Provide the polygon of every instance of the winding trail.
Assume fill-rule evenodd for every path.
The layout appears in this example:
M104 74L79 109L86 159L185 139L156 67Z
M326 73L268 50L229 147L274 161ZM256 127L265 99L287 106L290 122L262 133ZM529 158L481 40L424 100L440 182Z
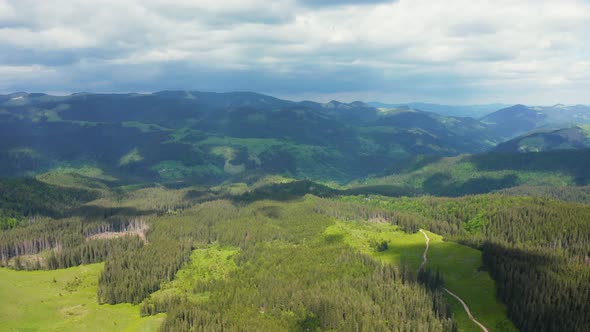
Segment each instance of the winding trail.
M443 290L447 292L450 295L458 300L463 306L470 319L481 328L484 332L489 332L487 328L481 323L474 318L467 305L461 298L446 288L443 287Z
M419 270L423 270L424 266L427 262L427 255L429 248L429 242L430 240L427 234L421 229L419 231L423 234L426 240L426 247L423 254L423 261L420 266Z
M469 318L476 324L485 332L489 332L489 330L481 323L475 319L466 303L457 295L452 292L446 288L443 287L443 290L456 299L460 302L468 315ZM424 266L427 262L427 253L429 249L429 242L430 240L426 232L425 233L422 229L418 230L423 234L426 240L426 246L425 250L423 254L423 261L420 266L419 270L423 270Z

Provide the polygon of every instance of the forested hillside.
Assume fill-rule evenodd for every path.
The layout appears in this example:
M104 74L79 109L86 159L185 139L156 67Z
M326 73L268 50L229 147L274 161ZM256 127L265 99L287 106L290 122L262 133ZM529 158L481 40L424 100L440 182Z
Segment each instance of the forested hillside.
M389 186L395 192L403 188L408 192L441 196L459 196L473 194L487 193L498 190L520 186L581 186L589 184L590 174L587 170L590 165L590 150L586 149L541 152L537 153L517 153L493 152L480 154L446 158L418 158L409 162L403 167L390 175L378 177L373 177L354 182L349 186L356 189L365 188L370 193L372 188L381 189L383 194Z
M560 104L552 106L526 106L520 104L498 110L483 117L480 120L491 127L496 134L508 138L512 138L538 128L548 127L551 128L559 128L570 127L573 125L586 124L590 124L590 107L583 105L578 105L568 106Z
M97 296L100 303L139 303L143 315L151 315L166 311L167 317L161 329L170 331L234 329L239 327L247 330L411 330L455 331L458 328L452 319L452 314L439 289L424 287L416 279L416 271L399 265L384 266L369 256L358 252L340 240L323 234L326 228L334 223L334 219L316 211L318 200L312 196L286 203L256 201L246 205L221 199L200 204L186 201L181 194L176 202L177 209L169 209L162 213L145 215L140 209L135 216L92 216L63 219L37 218L28 220L2 233L0 252L4 263L16 269L57 269L104 261L105 267L98 281ZM210 272L198 272L198 264L206 264L193 256L205 258L218 251L232 253L226 256L227 267L210 267ZM159 202L148 200L158 193L138 195L137 191L125 195L119 204L124 204L143 196L141 205L155 212ZM197 263L196 273L205 273L203 278L188 273L184 270ZM226 264L223 261L212 260L209 264Z
M78 1L0 0L0 332L590 332L590 0L515 1L417 0L184 0Z
M383 254L408 257L410 263L420 257L425 242L419 242L406 247L389 238L383 230L358 228L357 223L387 223L395 227L389 234L415 233L421 228L443 236L449 241L462 243L483 251L483 259L477 273L488 273L495 279L498 297L506 304L510 318L521 331L551 331L553 326L561 326L566 331L579 331L588 325L587 316L590 279L587 260L590 252L590 208L586 205L542 198L489 195L454 198L419 197L393 198L363 194L352 196L350 190L338 190L303 181L280 184L259 184L259 189L245 192L232 187L203 190L196 187L183 189L115 187L105 189L85 203L72 196L58 196L64 201L62 214L45 217L43 208L32 214L12 206L12 216L20 221L2 232L0 252L3 264L15 269L59 269L98 262L106 262L95 290L100 303L135 303L143 315L168 313L161 329L170 331L228 329L239 326L249 330L363 329L374 330L441 330L470 329L468 320L458 322L452 318L462 314L462 307L451 308L440 287L446 274L430 273L428 279L418 276L415 265L384 258ZM18 190L31 199L48 183L28 181ZM493 320L483 319L491 330L509 329L499 312ZM75 177L67 174L55 174L42 177L48 179ZM324 197L309 196L308 191ZM69 179L70 185L81 183Z
M368 218L376 214L388 221L408 227L423 227L444 235L449 239L465 243L482 250L484 263L496 281L498 296L507 304L510 318L521 331L585 331L590 324L588 315L590 294L590 271L588 258L590 254L590 206L536 198L487 195L454 199L427 197L412 199L395 199L375 197L344 197L325 210L331 214L349 218L360 217ZM407 222L411 217L400 217L400 213L422 216L416 223Z
M584 149L590 147L590 128L586 124L567 128L538 130L499 144L494 150L502 152L534 152L573 149Z
M329 103L293 102L253 93L215 93L171 91L151 94L76 94L64 98L40 94L17 94L6 96L0 104L0 175L32 175L59 167L99 167L110 175L123 177L126 181L170 181L183 180L193 183L214 183L229 179L259 176L263 174L285 174L295 177L344 182L378 172L411 156L419 154L445 156L484 151L497 142L486 126L474 119L444 116L407 108L391 109L376 109L360 102L345 104L334 101Z
M373 108L361 102L293 102L253 93L214 93L170 91L150 94L76 94L64 97L22 93L0 97L0 263L8 281L0 284L0 292L10 295L0 305L9 318L17 294L35 294L36 280L44 280L44 291L15 307L28 312L39 312L30 323L23 315L11 317L9 326L55 326L55 316L65 316L63 330L85 330L89 320L100 320L103 313L113 316L113 330L133 329L130 324L168 331L480 331L575 331L588 331L590 303L590 154L579 134L585 127L536 132L502 143L514 131L526 131L543 123L525 116L505 127L501 122L516 113L554 119L559 115L554 109L517 106L493 114L483 120L446 116L407 107Z

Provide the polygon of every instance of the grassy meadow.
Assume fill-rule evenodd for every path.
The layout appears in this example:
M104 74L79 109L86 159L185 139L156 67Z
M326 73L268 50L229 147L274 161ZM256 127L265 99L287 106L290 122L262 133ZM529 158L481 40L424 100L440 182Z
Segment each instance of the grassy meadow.
M4 268L0 268L0 292L2 300L0 304L0 330L5 331L112 331L157 331L165 316L163 314L142 318L139 313L138 306L129 304L105 305L99 305L96 299L97 281L104 264L90 264L66 269L47 271L15 271Z
M444 241L441 236L427 231L430 241L430 248L428 252L428 261L425 267L440 272L446 287L462 298L466 302L475 318L482 323L492 331L516 331L516 327L507 319L505 306L496 299L495 292L495 284L493 280L483 267L480 251L454 242ZM422 233L407 234L401 231L397 227L387 223L371 222L345 222L337 221L324 231L326 238L339 238L352 247L382 262L397 265L406 265L417 271L421 263L426 241ZM466 313L460 303L450 296L446 296L452 307L454 316L458 323L460 331L480 331L479 327L470 321ZM380 251L376 249L377 245L384 241L388 243L387 249Z
M144 305L151 305L155 302L160 301L165 301L167 297L177 294L187 296L188 300L197 302L208 300L209 292L193 292L194 285L200 282L211 282L217 280L226 278L229 274L237 269L235 261L235 257L239 252L239 248L231 247L223 247L218 244L214 244L203 248L194 249L191 255L190 260L181 270L179 270L172 281L162 283L161 289L151 294L149 298L144 301Z
M413 270L417 270L422 260L422 255L424 248L424 239L421 233L410 234L400 231L397 226L394 226L387 223L367 222L345 222L337 221L325 230L325 238L340 238L347 244L363 253L367 254L376 259L385 263L397 265L407 265ZM376 249L376 245L384 241L388 243L387 249L380 251Z
M440 271L445 283L445 287L463 299L469 307L476 320L482 323L491 331L518 331L508 319L505 305L497 300L495 282L485 270L481 257L481 251L453 242L446 241L439 235L427 231L430 241L430 248L428 252L428 262L424 267ZM447 296L449 302L452 306L454 314L461 331L482 331L479 327L469 319L461 304L451 296Z

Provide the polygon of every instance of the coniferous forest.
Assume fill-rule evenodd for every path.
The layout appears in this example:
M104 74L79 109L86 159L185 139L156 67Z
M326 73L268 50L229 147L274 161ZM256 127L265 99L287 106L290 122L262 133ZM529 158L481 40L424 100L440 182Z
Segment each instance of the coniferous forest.
M443 236L446 240L482 251L481 269L493 277L497 299L506 305L506 315L520 331L585 331L589 325L590 272L588 258L590 248L590 206L544 197L489 194L454 198L422 197L390 197L321 189L309 182L290 182L241 193L215 192L192 189L173 189L151 186L125 192L106 190L96 197L71 194L67 187L61 195L47 196L47 205L61 208L58 214L48 213L44 206L30 205L28 215L17 201L3 208L4 229L1 234L0 254L3 265L15 270L52 270L105 262L96 287L97 301L102 304L133 303L141 316L167 314L159 329L166 331L269 330L457 331L460 327L445 292L445 272L403 264L389 264L378 257L393 250L396 241L380 240L380 230L352 242L345 236L328 231L337 224L384 224L401 234L416 234L421 228ZM23 197L31 197L50 187L29 182L16 188ZM420 253L425 246L422 240L416 244ZM13 180L1 182L8 186Z
M482 326L491 331L590 331L590 208L588 196L588 149L529 152L485 151L487 143L505 139L486 123L405 109L385 111L354 103L335 111L336 104L294 103L254 94L197 94L201 99L187 99L173 92L140 97L117 95L59 98L32 96L27 105L6 104L0 126L6 129L0 151L0 261L5 280L0 289L8 300L0 305L8 313L13 301L45 287L39 298L17 308L41 314L31 319L0 317L16 329L25 326L38 329L63 321L67 329L78 330L89 320L105 323L101 310L114 310L113 316L153 325L146 330L184 331L478 331ZM419 123L433 137L420 148L414 127ZM72 144L61 150L54 147L68 137L86 145ZM177 121L157 116L166 104ZM287 121L293 125L287 132L276 130L277 123ZM103 140L114 134L124 140L121 146ZM71 305L82 297L94 310ZM126 330L115 320L109 330ZM323 129L332 132L331 139L323 140ZM153 108L141 115L139 109L149 105ZM84 274L85 267L92 267L93 275ZM59 276L66 272L72 275L68 281ZM458 298L470 309L470 318ZM461 143L468 137L473 145ZM133 313L122 314L125 306ZM88 126L88 136L80 134Z
M194 91L165 91L153 93L106 94L80 93L64 96L30 93L0 94L0 331L413 331L590 332L590 106L516 106L491 109L476 119L462 107L424 104L430 111L397 104L290 101L250 92L213 93Z
M164 0L80 1L0 0L0 332L590 332L590 0L471 1L467 0Z

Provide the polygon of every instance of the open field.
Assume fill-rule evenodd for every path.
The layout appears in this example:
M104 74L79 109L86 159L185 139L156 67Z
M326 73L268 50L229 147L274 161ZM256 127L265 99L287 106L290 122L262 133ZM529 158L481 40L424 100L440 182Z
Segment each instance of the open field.
M104 264L93 264L60 270L46 271L15 271L4 268L0 269L0 319L2 331L157 331L165 316L163 315L141 318L139 314L138 306L129 304L107 305L98 305L96 299L97 280Z
M209 292L197 293L193 292L193 287L199 282L210 282L215 280L224 279L228 274L237 269L234 259L239 252L239 249L234 247L222 247L218 244L214 244L203 248L196 248L191 254L190 261L179 270L172 281L162 283L161 289L151 294L150 297L144 300L144 304L151 304L158 301L164 300L172 294L186 295L190 301L208 300Z
M343 222L337 221L335 224L327 228L325 232L325 237L342 237L343 241L354 248L379 260L388 263L396 265L406 265L410 267L414 270L417 270L422 260L422 253L424 249L424 239L421 233L412 234L408 234L401 231L395 226L386 223L364 222ZM388 244L388 248L382 251L376 250L375 245L385 240Z
M441 236L427 231L430 240L430 248L428 252L428 262L424 267L440 271L445 283L445 287L459 296L466 302L475 318L482 323L492 331L518 331L508 319L505 306L497 300L494 281L484 269L480 251L452 242L443 241ZM482 331L479 327L470 321L460 303L452 297L447 295L448 300L452 307L461 331Z
M496 300L495 293L495 283L488 273L482 269L481 253L477 250L452 242L444 242L441 236L428 232L431 241L426 267L435 270L439 270L445 282L445 286L463 298L469 306L474 316L492 331L517 331L507 317L505 306ZM366 222L337 222L325 230L325 237L341 237L344 242L380 261L396 265L406 265L415 270L419 268L425 246L425 238L421 233L409 234L400 231L397 227L386 223ZM460 331L482 331L468 317L460 303L450 296L446 296L452 307L454 315L459 325ZM374 247L382 241L386 241L388 245L387 250L379 251Z

